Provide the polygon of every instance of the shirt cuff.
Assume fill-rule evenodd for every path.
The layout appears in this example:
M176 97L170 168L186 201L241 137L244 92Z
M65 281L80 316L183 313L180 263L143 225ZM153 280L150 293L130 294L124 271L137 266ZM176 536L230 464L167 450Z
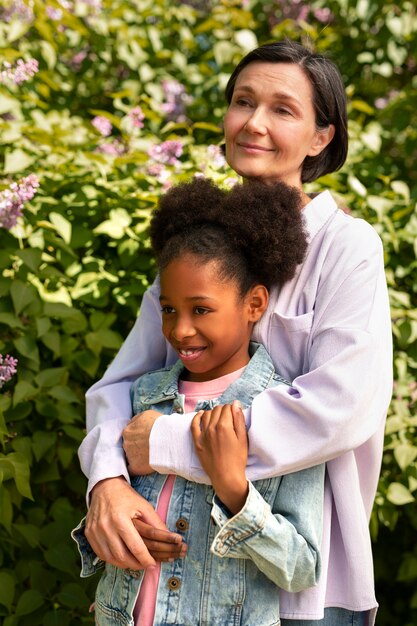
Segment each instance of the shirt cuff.
M215 495L213 498L213 505L211 515L216 524L220 529L213 541L211 548L212 553L220 557L228 556L228 552L234 547L260 531L264 528L267 518L271 511L269 504L263 498L250 481L248 481L249 491L247 498L243 507L238 513L231 517L227 515L227 510L218 499Z

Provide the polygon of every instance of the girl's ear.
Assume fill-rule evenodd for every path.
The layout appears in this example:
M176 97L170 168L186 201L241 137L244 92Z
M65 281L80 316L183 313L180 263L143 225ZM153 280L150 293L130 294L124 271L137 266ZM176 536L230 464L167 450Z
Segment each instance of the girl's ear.
M259 320L265 311L268 305L269 297L267 288L263 285L259 284L251 288L246 297L246 301L248 306L248 318L250 322L255 322Z

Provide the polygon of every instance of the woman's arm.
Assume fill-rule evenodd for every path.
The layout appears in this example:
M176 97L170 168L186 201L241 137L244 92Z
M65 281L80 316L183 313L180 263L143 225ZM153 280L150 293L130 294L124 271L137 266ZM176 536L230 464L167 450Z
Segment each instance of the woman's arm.
M390 316L381 242L371 227L360 220L354 220L353 232L348 240L343 239L344 233L329 246L325 264L318 257L311 261L322 264L314 300L313 325L303 348L303 373L295 377L291 389L281 386L267 390L255 398L251 408L245 412L249 435L249 454L247 477L254 480L295 471L319 464L358 447L370 439L380 429L385 417L392 391L392 356ZM157 471L164 473L174 472L186 478L200 482L209 482L187 440L192 416L185 415L180 422L171 416L162 416L155 421L150 434L150 464ZM275 362L278 370L285 374L277 361L281 354L283 366L291 356L291 328L286 342L281 325L267 325L261 338Z
M127 471L121 436L123 430L132 416L130 393L131 382L144 373L157 369L175 360L175 355L171 354L161 331L161 321L159 299L159 284L156 280L144 295L139 316L123 345L101 380L92 386L86 393L87 427L87 435L80 446L79 455L82 470L89 479L88 492L100 481L111 477L122 476L129 482L129 475Z

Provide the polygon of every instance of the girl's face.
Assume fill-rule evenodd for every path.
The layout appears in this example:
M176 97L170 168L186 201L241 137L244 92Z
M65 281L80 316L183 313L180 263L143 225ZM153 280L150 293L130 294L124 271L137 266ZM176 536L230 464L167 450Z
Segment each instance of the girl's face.
M306 156L317 156L333 138L334 126L324 130L316 128L312 86L302 69L296 64L282 63L252 62L243 69L237 78L231 102L224 120L224 127L226 147L226 157L229 164L236 172L245 178L260 178L269 181L281 180L289 185L302 189L301 176L301 167Z
M265 310L268 298L266 288L260 285L255 287L244 297L240 297L237 284L231 280L219 280L218 261L205 262L193 255L187 254L174 260L161 271L161 291L160 300L162 312L162 330L164 335L177 352L189 374L188 379L195 382L211 380L230 373L245 366L249 360L248 348L253 325Z

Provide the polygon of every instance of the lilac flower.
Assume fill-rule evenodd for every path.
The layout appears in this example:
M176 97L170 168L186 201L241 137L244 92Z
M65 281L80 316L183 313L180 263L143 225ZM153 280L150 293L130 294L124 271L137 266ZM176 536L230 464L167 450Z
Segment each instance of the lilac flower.
M54 21L58 21L62 19L63 13L61 9L57 9L51 6L47 5L46 8L46 13L49 18Z
M192 102L192 97L185 93L185 86L175 80L169 80L167 79L162 81L162 86L165 96L166 102L161 105L161 109L166 115L166 117L169 121L182 122L186 120L185 112L186 110L186 106Z
M181 142L177 140L169 140L158 144L154 145L150 148L148 152L149 156L155 160L156 162L171 165L177 165L180 163L178 159L183 153L183 146Z
M317 20L322 23L326 23L330 21L330 20L333 16L331 11L328 7L324 7L322 8L318 8L314 10L314 15Z
M144 124L143 123L144 118L145 120L145 116L140 106L135 106L128 114L128 115L134 127L139 128L143 128Z
M38 60L31 58L26 62L22 59L18 59L14 66L8 62L3 62L3 68L0 72L0 83L5 83L9 81L19 85L33 77L39 70Z
M6 7L0 9L0 19L5 22L10 22L14 19L17 19L23 22L32 22L34 18L34 14L32 8L32 2L29 6L22 0L15 0Z
M5 382L8 382L17 372L17 367L18 360L7 354L5 358L0 353L0 388L2 388Z
M214 166L214 167L219 168L224 167L224 166L226 162L224 155L220 147L216 145L212 144L208 146L207 151L211 159Z
M110 121L106 118L102 116L97 116L93 118L91 123L102 136L106 137L110 135L112 131L112 125Z
M80 69L83 62L87 56L88 54L88 50L83 49L85 50L81 50L72 57L70 61L70 64L74 70L78 70Z
M103 143L96 147L95 152L106 154L112 156L118 156L122 155L126 151L124 146L120 140L116 139L111 142Z
M18 217L22 216L22 211L24 203L32 199L36 192L39 185L39 181L36 175L32 174L16 182L14 182L6 189L0 192L0 227L4 228L9 230L16 225Z

